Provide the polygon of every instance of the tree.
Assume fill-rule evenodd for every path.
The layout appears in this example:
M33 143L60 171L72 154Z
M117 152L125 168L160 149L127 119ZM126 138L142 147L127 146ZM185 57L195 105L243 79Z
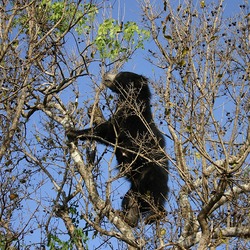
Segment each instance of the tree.
M143 28L134 22L111 19L112 7L111 1L1 1L0 62L1 137L0 158L1 183L0 244L1 249L45 248L54 249L86 249L90 246L121 249L189 249L213 249L224 244L230 249L249 249L249 191L249 153L250 149L249 106L250 101L249 86L250 65L249 60L250 19L248 11L248 2L239 4L240 14L226 19L223 15L223 0L213 3L187 1L177 7L167 0L155 5L149 0L140 1ZM108 147L103 147L91 141L70 143L65 135L68 128L81 128L95 125L113 113L116 98L100 84L102 74L111 69L116 72L144 45L149 63L158 75L151 78L151 88L155 93L152 103L155 119L167 140L166 156L169 160L170 192L166 203L167 217L159 223L147 225L142 220L138 228L132 229L124 221L119 211L121 198L124 194L125 181L116 169L113 150ZM154 41L154 46L147 44L148 35ZM31 238L36 234L36 242Z
M249 25L250 20L246 10L246 5L240 5L242 19L227 19L227 25L223 25L223 1L206 6L202 4L199 8L195 8L190 1L175 8L171 7L170 1L164 1L164 11L160 13L155 10L149 1L145 1L144 9L145 23L150 30L158 51L150 51L149 60L163 70L165 74L160 87L154 86L163 104L161 114L166 113L162 121L168 129L170 138L173 142L174 149L172 161L173 167L171 173L180 183L178 192L179 196L176 209L178 221L177 228L180 234L174 241L186 249L198 243L198 249L205 249L209 246L215 247L223 243L233 244L230 238L249 237L249 218L248 214L249 176L249 135ZM240 241L234 244L245 244Z

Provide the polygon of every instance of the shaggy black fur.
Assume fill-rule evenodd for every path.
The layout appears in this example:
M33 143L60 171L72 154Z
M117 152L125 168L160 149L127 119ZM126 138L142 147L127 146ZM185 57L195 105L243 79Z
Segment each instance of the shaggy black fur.
M163 136L157 128L153 120L150 105L150 99L151 95L147 79L140 75L130 72L121 72L116 75L106 74L103 79L104 84L118 95L118 101L116 111L109 120L96 125L94 128L68 132L68 136L84 140L91 138L103 144L115 147L115 152L120 172L131 182L131 188L126 194L122 202L122 205L125 221L133 227L137 225L140 215L147 215L146 222L150 223L164 215L164 205L168 191L167 180L168 182L168 162L166 158L164 150L165 144Z

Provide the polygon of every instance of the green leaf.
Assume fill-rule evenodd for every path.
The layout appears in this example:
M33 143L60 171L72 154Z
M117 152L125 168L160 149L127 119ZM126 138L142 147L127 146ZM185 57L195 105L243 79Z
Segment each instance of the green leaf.
M149 31L144 30L139 28L139 26L134 22L128 22L124 24L120 24L114 19L110 18L105 20L101 25L100 23L98 30L97 35L94 42L102 58L106 58L113 59L117 58L121 54L125 54L130 52L131 48L137 49L138 48L143 48L143 42L148 39L150 35Z

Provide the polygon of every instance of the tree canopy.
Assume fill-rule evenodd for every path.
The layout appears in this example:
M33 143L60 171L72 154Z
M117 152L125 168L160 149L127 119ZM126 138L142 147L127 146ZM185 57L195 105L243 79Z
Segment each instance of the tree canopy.
M248 1L240 1L234 14L225 13L226 0L204 1L186 0L179 4L169 0L159 1L142 0L132 4L137 18L125 14L124 8L131 8L129 1L111 1L105 0L53 1L49 0L19 1L2 0L0 6L0 189L0 249L214 249L219 246L228 249L250 249L250 168L249 164L250 140L250 82L250 17ZM127 182L117 170L113 148L101 146L92 140L85 142L69 142L65 132L70 128L94 127L98 119L108 119L115 109L117 97L102 85L102 76L107 72L120 72L134 62L134 57L141 66L139 73L133 64L134 72L148 77L153 95L151 104L154 120L166 139L165 155L169 162L169 193L166 203L167 216L162 220L147 226L142 219L137 228L131 228L120 215L121 199L128 189Z

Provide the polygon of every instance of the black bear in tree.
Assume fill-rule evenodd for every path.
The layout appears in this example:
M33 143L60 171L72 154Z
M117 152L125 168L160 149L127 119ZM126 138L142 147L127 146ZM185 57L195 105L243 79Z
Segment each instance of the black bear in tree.
M147 79L140 75L130 72L121 72L116 75L110 74L104 75L103 80L104 85L108 87L118 95L118 98L116 110L108 121L102 119L103 122L96 124L94 128L79 130L72 130L68 131L68 138L77 138L81 140L93 139L103 144L114 147L119 169L122 175L126 177L131 184L131 187L123 199L122 204L124 220L132 227L137 226L139 217L142 216L146 217L146 223L150 223L160 218L165 215L164 205L168 191L167 180L168 182L168 162L164 151L165 143L164 138L154 123L150 106L150 99L151 95Z

